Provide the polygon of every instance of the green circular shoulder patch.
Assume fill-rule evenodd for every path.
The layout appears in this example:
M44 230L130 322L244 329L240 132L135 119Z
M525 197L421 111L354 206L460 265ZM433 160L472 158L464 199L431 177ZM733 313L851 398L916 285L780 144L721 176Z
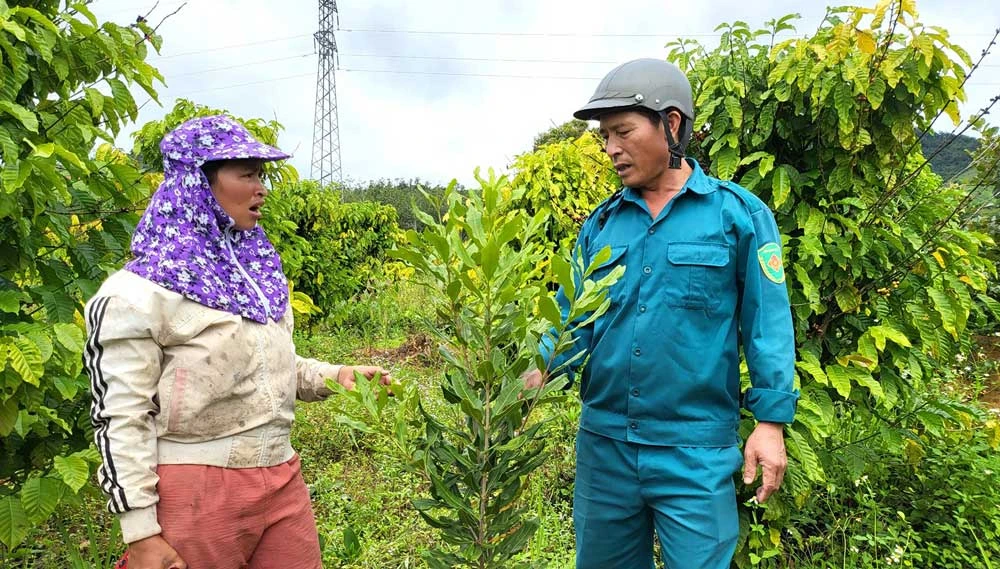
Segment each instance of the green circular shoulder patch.
M780 245L775 242L769 242L758 249L758 259L764 275L770 280L775 283L782 283L786 280L781 255L782 250Z

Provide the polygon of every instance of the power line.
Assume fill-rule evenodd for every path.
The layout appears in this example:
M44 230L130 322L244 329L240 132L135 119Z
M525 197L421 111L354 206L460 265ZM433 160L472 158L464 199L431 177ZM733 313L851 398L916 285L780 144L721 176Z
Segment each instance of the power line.
M404 74L409 75L432 75L455 76L480 77L503 78L536 79L554 79L577 80L600 80L600 77L565 76L533 75L503 74L481 73L445 72L423 71L393 70L359 69L357 68L342 68L338 71L360 73Z
M223 85L214 87L210 87L187 92L173 96L178 97L182 97L193 94L211 91L229 89L255 85L279 81L314 76L313 72L267 79L237 84Z
M298 59L315 55L315 53L311 52L303 54L285 57L260 60L238 64L195 71L190 72L169 74L169 78L189 76L207 73L251 66L261 64Z
M155 57L154 61L192 55L198 55L209 52L221 51L231 49L285 41L292 39L311 37L313 34L299 34L297 35L289 36L278 38L274 38L245 43L222 46L175 54L164 55Z
M669 37L671 34L657 33L599 33L577 32L534 32L472 31L424 30L390 29L358 28L340 28L338 32L357 33L408 34L419 35L452 35L475 36L502 36L525 37L608 37L612 38L631 37L643 37L660 38ZM686 33L683 37L721 37L722 33Z
M459 57L449 56L433 56L381 54L369 54L341 53L340 57L357 57L376 58L399 59L438 60L463 61L494 62L533 63L576 64L616 64L621 61L601 60L563 60L541 59L494 58Z

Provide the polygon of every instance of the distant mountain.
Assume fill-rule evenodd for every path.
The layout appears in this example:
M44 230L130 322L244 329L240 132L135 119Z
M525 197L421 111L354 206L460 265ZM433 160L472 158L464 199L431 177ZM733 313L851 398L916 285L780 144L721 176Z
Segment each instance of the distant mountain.
M971 161L970 153L978 147L978 139L963 135L957 137L930 160L931 169L947 181L968 166ZM943 144L947 144L952 135L944 132L928 132L921 141L922 151L925 157L929 156ZM964 178L975 173L970 171L963 174L958 178Z

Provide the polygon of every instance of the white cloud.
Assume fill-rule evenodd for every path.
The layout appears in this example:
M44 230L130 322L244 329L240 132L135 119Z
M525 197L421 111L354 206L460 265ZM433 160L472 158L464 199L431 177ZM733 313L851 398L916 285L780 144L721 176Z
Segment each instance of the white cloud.
M612 3L594 0L500 1L428 0L420 3L397 0L340 0L341 31L337 33L341 69L337 75L343 174L353 179L416 178L443 184L453 177L468 183L476 166L504 169L515 155L529 149L535 134L569 119L574 109L585 103L600 77L617 63L638 57L666 57L665 43L679 36L693 36L707 44L716 42L711 30L722 21L744 20L753 26L794 11L803 15L797 26L804 32L814 29L824 15L822 3L782 0L768 2L648 0ZM161 89L162 109L151 103L140 111L139 124L161 117L179 96L248 117L277 118L286 128L280 145L295 154L293 164L308 177L311 164L316 58L312 53L317 16L316 0L192 0L159 28L164 40L163 56L150 59L166 76L169 87ZM945 27L975 59L1000 21L1000 5L994 0L959 0L945 3L925 0L919 4L923 23ZM1000 47L970 82L963 116L968 116L1000 90L1000 52ZM100 0L92 6L99 18L128 23L151 2ZM568 60L598 63L503 62L361 57L374 54L450 58ZM180 4L182 0L165 0L149 18L154 24ZM407 34L352 31L393 29L464 32L457 34ZM574 77L591 79L563 79L466 76L462 74ZM536 33L549 35L489 35L476 32ZM649 34L644 37L612 37L599 34ZM363 70L407 71L412 73L375 73ZM237 44L255 44L229 49L216 49ZM229 67L209 73L193 72Z

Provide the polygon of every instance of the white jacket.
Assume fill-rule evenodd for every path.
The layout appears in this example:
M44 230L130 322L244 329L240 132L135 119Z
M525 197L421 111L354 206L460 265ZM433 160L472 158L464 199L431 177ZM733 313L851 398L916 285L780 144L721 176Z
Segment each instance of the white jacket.
M126 544L161 533L156 516L157 464L197 464L231 468L269 467L285 462L294 456L289 437L296 398L308 401L321 399L331 394L324 381L336 377L342 367L296 356L292 338L293 320L290 309L280 321L261 324L230 313L209 308L124 270L111 275L85 307L88 338L84 358L93 393L92 414L96 444L104 462L99 471L99 483L109 498L108 509L119 516Z

